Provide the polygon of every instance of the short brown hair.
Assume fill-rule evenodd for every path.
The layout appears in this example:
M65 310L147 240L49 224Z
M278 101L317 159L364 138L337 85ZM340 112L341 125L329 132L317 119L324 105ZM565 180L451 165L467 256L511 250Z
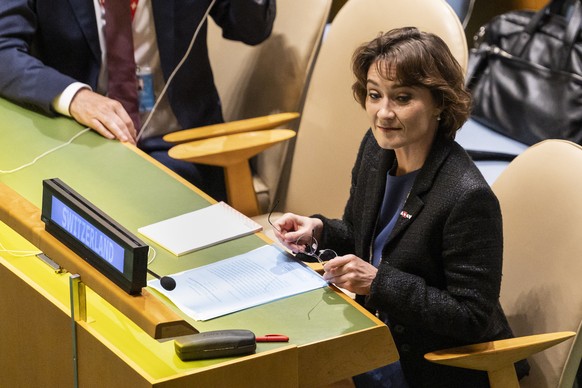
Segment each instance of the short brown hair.
M456 132L470 116L471 96L464 85L464 74L461 67L453 56L445 42L435 34L420 31L413 27L406 27L391 30L380 34L373 40L360 46L354 53L352 59L352 69L356 79L352 87L355 99L364 109L367 95L367 77L370 66L377 62L379 73L387 79L390 68L394 69L396 78L401 85L423 87L429 89L438 106L442 109L439 125L439 132L443 135L454 139Z

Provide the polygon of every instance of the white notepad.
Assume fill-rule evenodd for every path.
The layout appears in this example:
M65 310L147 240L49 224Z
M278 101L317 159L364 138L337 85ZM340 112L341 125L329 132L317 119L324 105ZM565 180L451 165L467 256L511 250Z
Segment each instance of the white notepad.
M260 225L222 201L204 208L139 228L138 232L177 256L183 255L196 250L257 232L263 229Z

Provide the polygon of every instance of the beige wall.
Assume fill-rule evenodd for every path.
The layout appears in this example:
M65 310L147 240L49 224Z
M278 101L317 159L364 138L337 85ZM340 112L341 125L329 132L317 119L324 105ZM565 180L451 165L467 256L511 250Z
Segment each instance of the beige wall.
M513 3L517 8L521 8L525 9L527 8L534 9L538 9L542 7L549 2L546 0L514 0L510 2Z

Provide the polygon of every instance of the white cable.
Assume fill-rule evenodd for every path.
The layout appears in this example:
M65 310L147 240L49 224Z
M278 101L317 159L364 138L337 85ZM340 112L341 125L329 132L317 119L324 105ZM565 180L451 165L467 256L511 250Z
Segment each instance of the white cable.
M12 250L6 249L2 243L0 241L0 252L5 252L10 254L13 256L18 257L22 257L35 256L38 254L42 253L41 251L23 250Z
M466 14L463 21L462 22L463 28L467 28L468 23L473 11L475 3L475 0L470 0L470 2L466 12Z
M148 266L155 260L157 253L157 252L153 247L149 246L148 255L149 257L149 253L152 252L153 252L152 257L150 258L148 258L147 266Z
M26 257L35 256L42 253L41 251L36 251L16 250L0 249L0 252L5 252L15 257Z
M146 128L150 121L162 98L165 94L174 77L179 70L185 62L189 55L192 49L200 30L207 18L213 5L215 4L216 0L212 0L199 24L196 29L191 40L188 48L186 52L182 58L169 77L165 85L160 94L157 98L155 103L151 111L146 120L143 124L136 138L136 142L140 139L142 135L146 132Z
M16 172L32 165L42 158L70 144L77 138L85 133L90 130L90 128L86 128L80 132L76 134L70 139L67 142L47 151L36 157L33 161L11 170L0 170L0 174L8 174Z

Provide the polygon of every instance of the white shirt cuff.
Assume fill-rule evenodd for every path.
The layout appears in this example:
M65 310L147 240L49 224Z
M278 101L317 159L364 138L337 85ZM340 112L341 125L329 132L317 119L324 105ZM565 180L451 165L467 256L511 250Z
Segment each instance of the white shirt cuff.
M86 84L79 82L74 82L67 87L64 91L53 100L52 105L55 111L63 115L71 117L70 110L69 110L72 100L78 91L82 89L87 89L92 90L90 86Z

